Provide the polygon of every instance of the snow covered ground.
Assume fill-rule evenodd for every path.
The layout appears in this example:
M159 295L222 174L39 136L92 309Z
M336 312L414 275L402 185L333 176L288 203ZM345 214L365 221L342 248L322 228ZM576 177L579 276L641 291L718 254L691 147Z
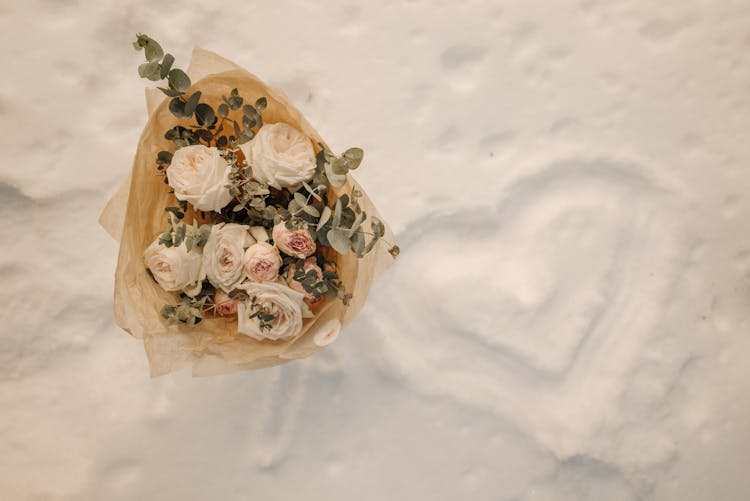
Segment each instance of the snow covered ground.
M0 146L0 218L3 222L0 259L0 497L4 500L282 500L743 501L750 498L750 379L750 147L750 6L745 0L508 1L256 2L0 0ZM145 117L139 55L130 46L136 32L149 33L186 65L192 46L214 50L285 90L336 151L358 144L367 156L357 176L399 236L403 256L375 287L363 315L325 353L281 368L198 380L184 373L151 380L141 344L113 325L111 291L118 246L96 224L100 209L128 170Z

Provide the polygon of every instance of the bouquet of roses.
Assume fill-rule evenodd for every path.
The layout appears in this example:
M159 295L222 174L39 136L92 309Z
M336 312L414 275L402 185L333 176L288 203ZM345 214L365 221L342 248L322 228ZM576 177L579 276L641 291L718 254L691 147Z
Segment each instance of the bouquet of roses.
M165 374L192 363L195 374L211 374L270 366L306 356L329 344L361 308L374 277L389 265L398 253L390 232L364 192L348 174L360 165L364 151L353 147L336 157L283 94L231 63L205 51L196 50L187 72L174 66L174 56L165 53L157 42L145 35L138 35L133 47L144 51L146 61L137 68L141 77L164 84L148 91L150 118L140 140L131 178L111 201L102 216L102 225L122 241L115 285L115 315L120 327L143 339L153 375Z

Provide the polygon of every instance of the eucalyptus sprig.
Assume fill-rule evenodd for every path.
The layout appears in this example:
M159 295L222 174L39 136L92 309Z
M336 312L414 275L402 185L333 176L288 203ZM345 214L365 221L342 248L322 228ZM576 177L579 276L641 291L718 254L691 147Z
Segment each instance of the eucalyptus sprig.
M162 317L166 319L169 325L173 325L179 322L184 323L191 327L194 326L202 321L204 312L210 299L210 295L204 295L197 297L191 297L181 293L180 302L176 305L171 305L167 304L162 307L161 312Z
M167 247L179 247L184 242L189 253L193 247L202 247L207 242L211 229L211 225L205 224L199 226L197 220L193 220L192 226L183 221L184 213L187 209L187 203L184 201L179 201L177 207L168 207L164 209L168 214L168 218L170 225L168 229L159 237L159 243Z
M228 147L235 148L239 145L251 140L263 124L262 112L267 106L267 97L261 97L255 101L254 105L246 104L236 88L232 90L229 97L222 95L223 102L216 111L209 103L201 102L202 92L197 90L188 96L192 83L186 72L173 66L175 59L171 54L165 54L159 43L144 34L138 34L133 45L136 50L145 52L146 62L140 65L138 70L141 77L154 81L167 80L167 86L157 87L171 99L168 106L171 113L178 119L187 120L194 118L197 125L178 125L166 132L165 138L174 142L175 149L196 144L215 145L222 150ZM160 171L164 171L171 160L161 152L156 161ZM232 131L228 134L221 134L224 130L224 125L227 120L231 121ZM230 117L230 112L242 109L241 117Z
M340 298L347 305L352 294L347 294L341 281L337 273L335 263L326 261L322 267L322 277L319 277L317 271L312 269L304 271L304 260L297 260L294 265L294 272L291 278L300 283L306 292L313 295L317 299L322 297L327 298Z
M254 296L251 301L251 304L249 309L251 312L248 316L249 319L257 318L259 323L259 327L261 331L266 330L271 330L273 326L272 323L277 317L273 314L268 312L262 305L257 302Z
M317 167L315 179L320 183L336 187L341 187L346 183L347 175L350 170L356 170L362 162L364 154L363 149L354 147L347 149L340 157L336 157L325 145L319 143L320 150L316 156Z

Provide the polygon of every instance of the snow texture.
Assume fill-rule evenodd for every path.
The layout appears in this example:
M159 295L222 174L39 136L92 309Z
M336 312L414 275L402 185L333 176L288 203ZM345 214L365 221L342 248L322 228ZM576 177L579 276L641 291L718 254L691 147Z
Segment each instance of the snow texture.
M0 80L0 216L2 220L0 374L0 486L2 500L309 500L676 501L749 499L750 479L744 470L750 455L749 329L750 313L750 92L750 5L735 0L514 1L257 2L2 0L0 7L3 76ZM264 371L193 380L187 372L151 380L141 344L113 325L111 301L117 246L96 223L101 208L128 171L146 115L137 65L142 57L129 46L136 32L149 33L186 64L193 46L214 50L286 91L336 151L361 145L367 156L357 176L398 235L403 255L375 286L366 310L326 351L307 360Z

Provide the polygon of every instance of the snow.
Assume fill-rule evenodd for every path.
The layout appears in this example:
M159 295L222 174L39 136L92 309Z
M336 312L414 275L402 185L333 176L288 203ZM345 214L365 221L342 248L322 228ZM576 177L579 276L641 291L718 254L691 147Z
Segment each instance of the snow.
M746 500L750 482L744 470L750 453L750 394L747 390L750 310L750 153L745 140L750 126L750 9L745 1L546 1L256 2L5 0L0 5L3 77L0 81L0 214L3 224L0 361L0 489L7 500L401 499L539 501ZM136 32L149 33L186 65L193 45L216 51L285 90L335 150L361 145L367 154L357 177L397 233L403 255L375 286L364 313L323 353L280 368L197 380L184 373L151 380L141 344L114 326L110 309L117 245L96 223L100 210L127 172L145 119L143 85L135 72L141 56L129 46Z

